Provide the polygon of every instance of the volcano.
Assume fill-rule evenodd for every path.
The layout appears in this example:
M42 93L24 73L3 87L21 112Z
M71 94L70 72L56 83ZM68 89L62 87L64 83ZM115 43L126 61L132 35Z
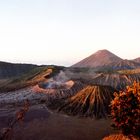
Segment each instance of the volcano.
M79 62L73 65L72 67L100 67L108 65L112 63L117 63L121 61L122 59L114 54L107 50L100 50L95 53L86 58Z
M138 58L134 60L121 59L121 58L107 50L100 50L90 56L73 65L72 67L79 68L99 68L97 69L102 71L106 70L120 70L133 69L140 68L140 58Z
M89 85L80 91L75 95L69 98L63 103L59 109L59 111L67 113L69 115L76 115L86 117L93 117L98 118L107 117L108 113L110 112L109 105L113 97L114 89L112 87L106 86L102 86L96 85L98 86Z
M55 107L54 106L57 100L66 98L70 97L74 95L78 92L85 87L85 84L79 81L73 81L72 80L65 82L64 85L58 87L56 84L56 86L52 86L52 88L40 85L37 85L32 88L32 90L36 93L42 93L47 95L48 99L48 104L54 104L51 106Z

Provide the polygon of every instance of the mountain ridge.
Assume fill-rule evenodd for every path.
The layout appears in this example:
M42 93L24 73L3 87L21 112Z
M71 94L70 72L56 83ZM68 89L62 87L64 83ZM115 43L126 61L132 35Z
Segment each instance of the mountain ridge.
M102 68L102 67L104 68L108 68L106 67L113 69L113 70L124 69L132 69L139 68L140 66L140 58L135 58L137 59L131 60L123 59L119 57L111 52L105 49L101 50L100 50L87 57L86 58L71 66L72 67L77 67L82 68L86 67L93 68L99 68L97 67Z
M93 67L104 66L109 64L115 62L121 61L122 59L109 51L105 49L104 50L100 50L89 56L77 63L72 66L73 67ZM102 58L104 59L101 59Z
M6 78L18 76L27 72L39 66L32 64L28 64L14 63L0 61L0 78Z

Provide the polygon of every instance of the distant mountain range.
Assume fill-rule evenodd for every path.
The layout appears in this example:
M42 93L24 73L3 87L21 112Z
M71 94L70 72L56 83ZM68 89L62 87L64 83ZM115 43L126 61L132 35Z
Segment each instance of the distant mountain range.
M81 67L85 68L83 67L92 68L110 68L115 70L124 69L132 69L139 68L140 66L140 58L139 58L132 60L126 60L125 58L125 60L121 58L107 50L100 50L95 53L84 59L77 63L72 66L73 67L78 67L83 68Z
M140 68L140 57L132 60L123 59L121 58L109 51L104 49L105 50L100 50L86 58L77 63L71 66L74 68L97 68L105 70L105 69L122 70L129 69L133 69ZM31 64L20 64L4 62L0 61L0 78L13 77L18 76L22 74L26 73L31 70L39 66Z
M139 81L140 77L139 75L140 67L140 57L133 60L129 60L123 59L112 53L107 50L100 50L88 57L75 64L71 67L65 68L66 70L67 68L66 73L69 78L83 78L85 75L85 79L87 77L95 81L92 83L103 85L109 85L113 87L114 88L120 89L125 86L133 83L134 80ZM46 71L48 66L44 65L45 66L41 66L30 64L19 64L3 62L0 61L0 88L6 87L5 88L5 89L9 89L7 88L10 84L10 90L12 85L13 88L13 84L15 88L15 84L30 85L24 83L36 83L36 81L41 81L39 80L31 80L35 77L43 73ZM56 66L53 67L54 73L58 73L59 70L64 69L64 67ZM119 71L121 70L123 71L119 73L115 73ZM133 71L128 71L131 70ZM35 82L30 82L33 81ZM17 86L20 87L22 86Z
M7 78L12 77L19 76L30 71L31 70L37 67L37 65L29 64L17 64L13 63L3 62L0 61L0 78Z

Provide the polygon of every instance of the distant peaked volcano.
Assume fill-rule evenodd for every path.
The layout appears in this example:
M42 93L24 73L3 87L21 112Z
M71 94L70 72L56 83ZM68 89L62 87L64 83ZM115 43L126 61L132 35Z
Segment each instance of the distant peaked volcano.
M105 50L100 50L86 58L79 62L73 65L72 67L100 67L108 65L112 63L117 63L121 61L122 59L109 51L104 49Z

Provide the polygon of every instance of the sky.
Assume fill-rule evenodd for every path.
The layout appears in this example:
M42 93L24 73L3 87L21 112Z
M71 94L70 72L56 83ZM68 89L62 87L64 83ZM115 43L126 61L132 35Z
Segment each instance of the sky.
M90 55L101 49L107 49L112 52L124 59L132 59L140 57L140 0L0 0L0 61L4 61L22 63L47 64L53 64L60 65L69 66Z

